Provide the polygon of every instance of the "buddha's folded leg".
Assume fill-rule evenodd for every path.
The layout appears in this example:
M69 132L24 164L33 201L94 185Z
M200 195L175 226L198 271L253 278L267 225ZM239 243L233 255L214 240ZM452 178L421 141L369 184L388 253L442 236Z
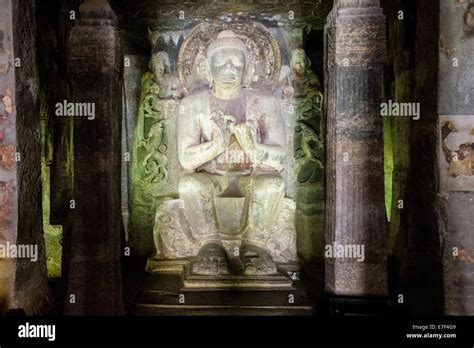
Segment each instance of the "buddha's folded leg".
M239 187L245 196L245 209L247 213L246 220L244 227L243 240L262 247L268 238L271 231L271 227L275 224L276 215L279 209L282 200L285 194L285 188L283 179L279 175L271 174L258 174L260 175L242 177L239 183Z
M265 244L275 223L275 218L279 208L281 200L284 196L284 183L280 176L268 174L263 174L256 176L242 177L239 184L240 188L245 195L245 207L247 212L246 221L243 228L242 243L240 253L243 267L245 275L267 275L277 273L277 267L265 247Z
M179 184L179 194L184 203L184 209L194 238L200 246L210 242L217 242L220 240L218 232L218 226L215 205L215 197L227 188L227 180L225 176L216 175L205 173L193 173L181 178Z
M195 259L191 262L190 266L193 273L205 275L217 275L228 274L227 261L225 251L222 246L219 235L215 204L215 197L227 189L228 182L226 177L222 176L205 173L194 173L181 178L179 185L179 191L181 199L183 199L185 212L195 241L199 244L200 250Z

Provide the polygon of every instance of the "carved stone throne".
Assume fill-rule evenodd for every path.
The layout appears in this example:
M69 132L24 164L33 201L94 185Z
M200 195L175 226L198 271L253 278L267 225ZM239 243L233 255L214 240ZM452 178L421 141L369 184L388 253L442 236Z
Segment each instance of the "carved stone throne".
M157 208L155 223L153 232L157 254L149 261L147 271L165 270L169 264L164 263L160 268L159 260L177 260L191 258L198 254L200 246L192 237L191 228L183 208L183 202L180 198L163 201ZM296 205L292 198L284 198L277 213L277 220L267 227L271 230L270 237L265 243L265 248L275 262L280 263L296 262L296 233L294 220ZM217 201L217 215L220 228L219 234L229 257L237 256L235 251L240 247L241 237L237 232L241 230L243 213L244 197L219 197Z

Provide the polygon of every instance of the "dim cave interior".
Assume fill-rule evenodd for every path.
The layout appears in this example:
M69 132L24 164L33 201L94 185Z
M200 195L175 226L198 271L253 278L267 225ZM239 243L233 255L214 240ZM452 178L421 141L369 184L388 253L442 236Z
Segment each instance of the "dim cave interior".
M377 313L387 311L417 315L474 315L474 240L472 236L474 187L474 134L472 73L474 44L474 1L424 0L229 0L181 1L161 0L6 0L0 18L0 244L36 245L37 260L0 258L0 315L19 308L29 315L236 315L326 315L360 310ZM385 104L392 115L413 117L381 117L380 106Z

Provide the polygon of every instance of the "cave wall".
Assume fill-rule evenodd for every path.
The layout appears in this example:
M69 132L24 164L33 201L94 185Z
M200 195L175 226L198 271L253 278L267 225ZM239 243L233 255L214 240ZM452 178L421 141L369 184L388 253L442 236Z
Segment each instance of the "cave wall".
M384 118L384 142L385 202L389 227L388 240L390 297L395 298L406 293L408 284L406 271L407 263L407 220L409 207L407 205L407 184L410 159L410 136L413 123L417 121L404 117ZM385 103L390 100L400 103L406 103L415 101L414 95L415 65L415 39L413 32L416 27L416 3L411 1L400 0L396 1L382 1L381 4L387 17L388 38L387 43L387 60L384 78L385 87L384 98Z
M0 141L1 156L0 177L0 242L3 244L10 243L14 243L16 239L16 234L18 213L17 204L16 174L17 170L12 157L14 155L16 142L16 124L15 93L15 80L13 64L14 55L14 51L12 39L13 34L12 3L9 1L2 4L2 10L0 14L0 53L0 116L1 120ZM0 261L0 313L5 313L13 304L15 275L16 265L15 260L3 258Z
M421 105L420 119L413 123L410 136L410 166L407 185L407 208L404 212L408 214L407 251L407 280L408 286L405 298L412 312L419 315L442 314L443 296L440 235L436 219L438 207L437 194L438 183L437 160L437 129L438 117L437 112L438 78L437 69L439 61L436 53L438 48L439 8L430 0L417 0L416 29L414 33L415 39L415 65L414 100Z
M439 34L440 38L439 57L439 74L438 113L440 117L438 129L439 196L439 212L440 236L444 247L443 260L444 312L450 315L474 315L474 240L473 236L474 216L474 88L473 80L474 62L474 1L462 1L456 2L441 0Z

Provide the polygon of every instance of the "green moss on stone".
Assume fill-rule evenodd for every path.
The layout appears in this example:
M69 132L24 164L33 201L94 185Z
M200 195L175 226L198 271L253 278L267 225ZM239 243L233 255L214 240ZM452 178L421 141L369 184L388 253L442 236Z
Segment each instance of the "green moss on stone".
M51 188L50 185L50 171L48 155L52 150L47 126L49 117L49 111L45 94L41 90L40 95L40 126L41 148L41 175L42 195L43 229L46 252L47 271L49 278L57 278L61 277L62 271L62 242L63 230L61 225L50 225Z
M392 185L394 165L393 160L392 132L391 131L391 122L389 118L384 118L384 125L383 123L384 131L384 176L385 198L385 204L387 220L390 221L391 217L392 203L393 194L392 193L393 185Z

